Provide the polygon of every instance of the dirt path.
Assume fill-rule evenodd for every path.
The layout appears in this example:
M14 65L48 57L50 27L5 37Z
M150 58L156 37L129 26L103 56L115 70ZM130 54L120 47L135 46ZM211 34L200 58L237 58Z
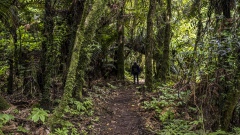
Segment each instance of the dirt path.
M140 108L139 99L140 95L136 94L137 90L137 85L131 85L133 84L126 86L122 86L119 88L112 91L108 97L111 97L108 99L102 99L103 104L99 103L101 109L97 112L99 117L99 121L96 124L94 128L94 134L101 135L140 135L144 134L142 129L143 125L141 116L139 114L139 106Z

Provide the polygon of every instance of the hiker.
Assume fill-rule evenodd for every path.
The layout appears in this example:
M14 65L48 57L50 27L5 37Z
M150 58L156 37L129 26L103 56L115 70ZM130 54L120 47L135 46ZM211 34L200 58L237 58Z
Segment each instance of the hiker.
M136 78L137 80L137 84L139 84L139 80L138 76L140 72L140 68L138 64L136 63L138 62L134 62L134 64L132 66L132 71L131 72L133 76L134 81L134 85L136 82Z

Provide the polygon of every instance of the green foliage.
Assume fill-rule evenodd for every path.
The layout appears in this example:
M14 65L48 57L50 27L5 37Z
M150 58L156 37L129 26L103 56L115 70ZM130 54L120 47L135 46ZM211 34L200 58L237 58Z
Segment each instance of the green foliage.
M1 66L0 69L0 76L4 75L6 72L8 68L8 66L4 65L6 66Z
M164 129L163 129L160 131L158 131L158 134L163 135L196 135L201 134L200 132L202 131L198 131L200 133L197 133L197 131L194 131L191 130L192 126L188 121L184 120L180 120L176 119L177 120L173 120L169 122L165 122L164 125Z
M240 128L238 127L234 127L233 129L233 133L236 134L240 134Z
M173 89L166 87L160 87L158 88L162 94L157 97L153 97L151 101L145 101L143 107L145 109L156 111L157 115L156 117L163 122L164 122L169 119L173 119L174 117L174 107L178 107L177 106L182 104L182 101L178 101L177 103L176 99L178 99L178 95L175 93L176 91L177 90Z
M10 106L8 102L1 96L0 97L0 110L4 110L9 108Z
M226 132L227 131L218 130L216 131L208 134L211 135L226 135L231 134Z
M48 116L48 111L44 110L41 108L33 108L31 112L31 115L29 117L32 121L37 122L39 121L44 123L46 120Z
M7 125L7 121L8 122L13 119L14 119L14 116L9 114L4 114L0 113L0 134L3 134L1 129L6 123Z
M65 128L60 129L60 128L55 129L55 131L53 135L68 135L69 130L68 129L64 127Z
M14 116L9 114L4 114L0 113L0 128L5 124L11 120L14 119Z
M68 106L65 108L65 112L69 113L73 115L82 115L86 114L86 115L90 116L94 113L93 112L91 109L93 108L93 104L91 99L85 99L83 102L79 101L75 100L77 99L72 98L68 100L70 101Z
M54 129L54 133L53 131L52 135L66 135L70 134L73 135L77 135L80 133L78 133L76 128L74 124L67 120L68 117L73 117L71 118L77 117L79 120L79 117L90 116L94 115L93 114L93 103L91 99L87 98L82 101L79 101L74 98L70 98L69 100L68 98L68 105L64 108L64 112L59 115L57 115L58 117L54 119L50 119L50 123L55 126L57 127L52 129ZM84 132L80 134L84 134L85 131L80 131L82 132Z
M30 131L25 128L21 126L18 126L17 132L18 131L24 133L28 133Z
M182 96L186 97L181 99L180 101L176 90L168 87L169 86L164 86L162 87L158 87L156 91L154 92L158 93L162 93L157 96L153 97L151 101L145 101L143 107L148 110L154 111L156 115L154 116L160 121L161 121L163 128L159 131L155 131L159 134L164 135L175 135L173 134L179 135L183 135L187 134L191 135L198 134L204 134L205 130L201 128L200 128L203 124L203 118L199 116L199 119L190 121L188 120L183 120L174 118L179 115L176 111L177 108L180 104L181 106L186 103L184 103L184 99L190 95L189 91L187 91L179 93L179 96L184 97ZM197 109L192 107L193 111Z
M109 83L107 83L108 84L106 85L112 89L117 89L117 86L115 86Z
M153 109L157 114L157 116L156 117L163 122L164 122L168 119L173 119L174 117L174 111L173 113L174 109L171 107L169 107L170 104L164 100L159 100L155 98L153 98L152 101L148 102L150 101L145 101L144 104L144 108L147 109L151 109L149 110Z

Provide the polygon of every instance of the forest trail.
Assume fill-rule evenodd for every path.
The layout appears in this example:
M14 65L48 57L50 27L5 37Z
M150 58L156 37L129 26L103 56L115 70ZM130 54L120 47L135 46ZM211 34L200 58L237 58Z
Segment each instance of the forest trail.
M94 127L94 134L99 135L142 135L144 130L143 129L143 121L140 115L140 97L141 95L139 94L137 89L142 85L143 81L140 81L140 84L137 85L131 84L124 85L116 89L112 90L109 94L107 99L104 98L97 102L99 109L97 113L99 120Z

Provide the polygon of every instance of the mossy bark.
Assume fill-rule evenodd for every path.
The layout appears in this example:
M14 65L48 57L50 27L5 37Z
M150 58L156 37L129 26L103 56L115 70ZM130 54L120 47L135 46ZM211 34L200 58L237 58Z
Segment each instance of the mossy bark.
M70 61L72 49L74 45L75 41L76 34L77 30L82 18L84 8L84 1L78 1L72 2L72 4L67 13L68 13L65 17L67 21L67 32L65 33L69 33L63 42L62 41L61 48L61 54L60 58L61 62L60 67L61 73L64 73L63 80L63 85L65 85L66 78L67 74L66 74L70 64Z
M91 51L93 50L89 49L89 47L91 44L95 36L95 32L96 30L101 17L105 10L106 1L96 1L93 5L92 9L88 15L87 19L86 17L87 25L85 26L84 33L84 37L88 37L86 38L84 38L83 44L80 53L77 70L76 77L76 85L73 93L75 93L75 98L80 99L82 99L83 85L84 87L85 79L85 73L88 69L89 63L90 63ZM88 7L87 9L89 9Z
M236 60L236 65L238 66L235 72L232 71L234 71L234 67L232 67L229 60L232 54L228 53L224 56L219 55L219 64L220 62L219 68L223 68L223 67L227 69L226 72L231 71L234 78L234 80L230 79L227 74L226 76L225 74L225 79L221 82L221 86L223 87L225 91L222 95L222 100L223 106L221 114L221 129L226 131L229 130L230 123L233 115L233 112L240 98L240 93L239 88L240 90L239 84L240 76L239 71L240 73L240 64L238 59L239 57L238 51L233 52L233 56ZM220 2L222 10L222 13L224 17L222 24L222 33L220 39L222 41L223 49L227 48L232 45L231 44L227 44L226 45L225 40L227 40L225 32L226 33L236 34L237 33L232 33L231 28L233 24L228 21L231 17L231 8L230 1L222 0ZM235 46L233 46L234 51L239 49ZM232 69L233 70L229 70L230 69ZM233 42L235 41L230 41Z
M6 24L9 28L11 34L13 39L14 51L13 55L11 55L8 61L9 65L9 71L8 82L7 93L9 94L13 94L14 90L13 92L14 86L14 76L18 74L17 71L18 73L18 60L17 45L17 34L16 29L17 31L16 27L10 26L8 26L10 24Z
M60 124L55 121L62 118L60 117L62 116L70 98L72 98L73 91L76 85L76 81L77 68L78 66L80 53L82 45L84 38L84 26L87 14L88 14L87 10L85 7L89 4L89 0L87 0L86 2L85 0L84 6L83 15L80 23L78 26L78 28L76 34L74 46L73 46L70 64L67 75L64 89L64 93L62 97L61 101L59 105L54 111L53 117L50 120L50 125L53 130L55 128L55 124Z
M167 77L169 74L169 66L170 68L169 61L169 53L170 49L171 33L171 23L170 25L171 17L171 0L167 0L167 11L165 21L166 24L165 29L164 45L163 54L163 59L162 64L161 68L162 67L161 71L162 71L161 75L161 79L164 83L165 82L167 81Z
M124 23L123 25L124 21L124 16L123 18L124 13L124 9L125 1L122 1L120 12L117 19L117 31L118 35L117 42L118 47L117 54L117 75L118 79L123 80L124 80Z
M163 72L162 70L163 68L162 69L163 64L162 66L164 60L163 59L163 51L164 45L165 29L165 24L164 26L165 21L161 19L164 18L165 18L166 14L164 11L161 16L157 17L157 27L159 28L158 30L156 40L157 38L157 43L156 48L154 54L154 59L156 62L156 72L155 79L161 81L162 76ZM159 6L162 8L162 5Z
M45 0L45 5L44 24L44 32L43 30L44 41L42 42L41 58L40 62L41 64L41 68L39 72L38 70L38 81L40 89L42 94L42 98L40 103L42 108L46 109L50 109L51 102L50 101L50 89L49 87L51 82L50 81L50 77L51 77L50 73L52 72L52 68L51 68L53 63L51 63L53 58L52 52L53 42L53 29L54 25L53 16L53 8L51 2L51 0Z
M78 64L79 60L80 52L83 40L84 40L83 31L84 33L84 26L85 18L87 17L83 17L81 22L77 31L76 37L74 45L72 52L72 54L69 68L67 76L66 83L64 88L63 103L63 108L66 104L64 103L67 102L68 99L72 97L73 90L75 86L76 82L76 77ZM84 11L86 12L85 9Z
M221 119L221 129L225 131L228 131L231 120L232 120L233 112L236 106L239 101L240 97L240 90L239 92L240 87L238 85L238 89L232 90L228 93L223 107Z
M0 95L0 110L5 110L9 108L10 106L8 102Z
M153 83L153 62L152 64L153 54L154 38L153 24L153 20L155 12L156 6L156 0L150 0L149 11L148 10L147 23L147 38L145 54L146 59L145 64L145 83L148 91L152 91Z
M8 61L9 67L9 74L7 79L8 83L7 84L7 93L9 94L13 94L13 89L14 75L13 70L14 70L13 66L13 62L14 62L12 58L11 57Z

